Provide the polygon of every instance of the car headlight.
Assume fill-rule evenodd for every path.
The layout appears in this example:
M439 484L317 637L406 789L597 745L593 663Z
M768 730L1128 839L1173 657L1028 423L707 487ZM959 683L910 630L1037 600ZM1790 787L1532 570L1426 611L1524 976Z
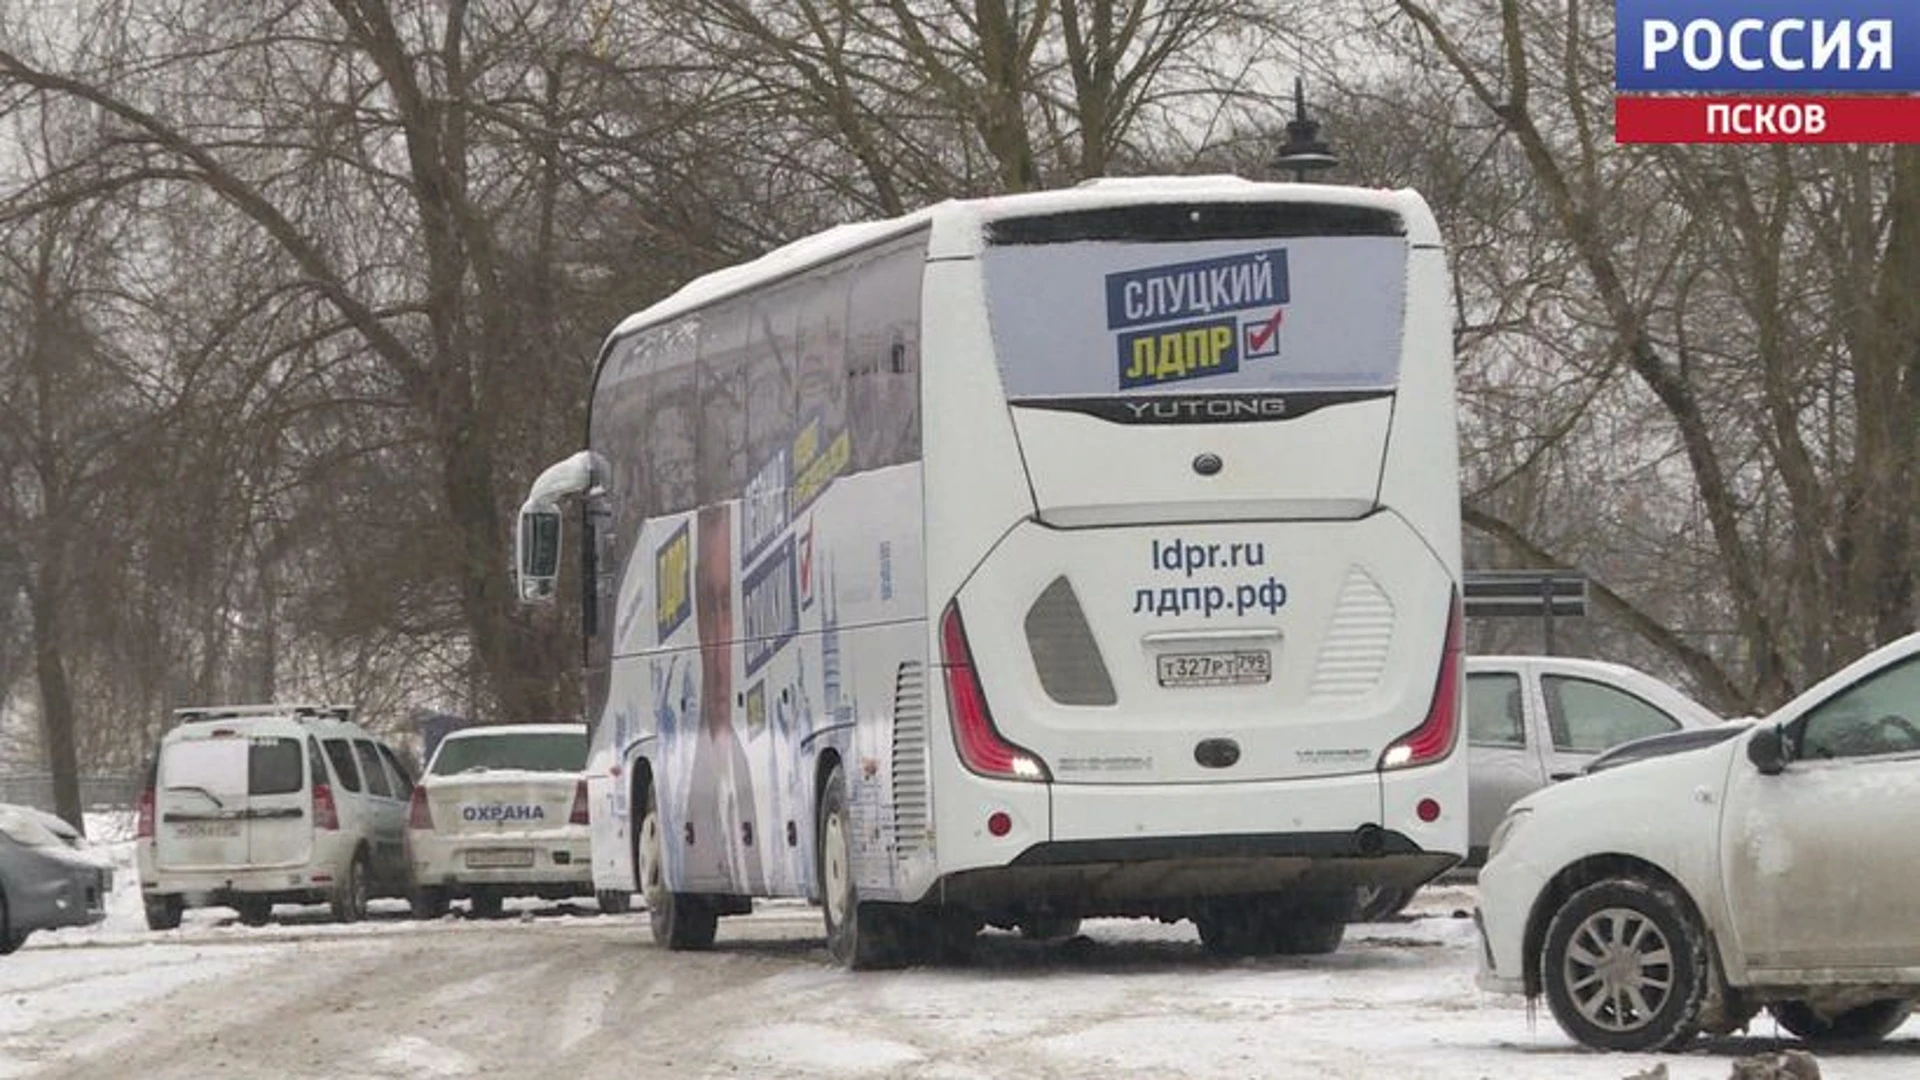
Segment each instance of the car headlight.
M1496 827L1490 837L1487 858L1489 862L1495 859L1522 822L1531 815L1531 809L1512 809Z

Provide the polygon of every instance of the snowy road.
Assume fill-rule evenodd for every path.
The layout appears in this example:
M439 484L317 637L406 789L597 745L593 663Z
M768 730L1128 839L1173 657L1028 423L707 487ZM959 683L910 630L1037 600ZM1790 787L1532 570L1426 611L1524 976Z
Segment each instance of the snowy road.
M1424 894L1409 922L1355 927L1336 957L1223 963L1204 956L1189 927L1098 921L1078 946L1040 947L1002 934L985 937L974 964L961 968L852 975L828 966L814 910L772 906L749 918L723 921L720 947L708 954L668 954L649 945L644 915L604 918L531 908L506 921L411 923L395 909L356 927L331 926L284 907L276 925L247 930L212 912L194 913L184 929L155 936L128 925L123 913L97 929L41 936L0 964L0 1077L297 1077L891 1077L936 1080L987 1078L1407 1078L1411 1080L1554 1077L1615 1080L1664 1059L1674 1080L1722 1080L1731 1057L1777 1045L1764 1018L1752 1036L1678 1056L1604 1056L1575 1050L1546 1016L1530 1026L1523 1004L1474 991L1471 923L1452 914L1471 900L1466 888ZM1920 1075L1920 1022L1874 1052L1823 1059L1828 1080L1883 1080Z

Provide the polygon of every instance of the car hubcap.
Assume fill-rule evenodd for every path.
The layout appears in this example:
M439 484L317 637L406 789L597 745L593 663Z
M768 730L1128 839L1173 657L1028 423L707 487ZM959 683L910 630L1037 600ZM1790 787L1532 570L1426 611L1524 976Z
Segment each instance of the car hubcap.
M1627 908L1608 908L1595 913L1580 924L1568 943L1562 978L1574 1005L1585 1019L1603 1029L1619 1032L1635 1030L1648 1024L1664 1005L1673 989L1673 948L1658 927L1642 913Z
M845 832L840 813L836 811L828 814L823 828L824 838L823 871L828 916L835 926L845 926L849 904L849 878L845 845Z
M650 907L658 911L665 900L665 888L661 866L662 857L658 815L650 812L643 819L641 830L641 871L642 889Z

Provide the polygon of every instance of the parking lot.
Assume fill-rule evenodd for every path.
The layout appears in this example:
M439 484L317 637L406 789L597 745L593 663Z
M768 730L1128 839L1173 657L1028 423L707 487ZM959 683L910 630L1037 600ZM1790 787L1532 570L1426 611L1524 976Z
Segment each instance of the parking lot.
M137 898L118 889L109 919L98 927L41 935L0 967L0 1077L398 1076L753 1077L1404 1077L1413 1080L1472 1080L1502 1076L1616 1080L1665 1061L1673 1080L1721 1080L1735 1057L1785 1045L1765 1016L1743 1037L1704 1043L1685 1055L1604 1055L1576 1048L1543 1012L1531 1019L1523 1002L1476 991L1470 885L1423 891L1400 921L1354 926L1334 957L1224 961L1205 956L1189 925L1091 921L1082 939L1048 947L989 933L964 967L853 974L832 967L821 944L818 912L801 904L764 905L754 916L723 921L719 946L711 953L666 953L649 942L644 913L607 918L567 905L515 901L504 920L411 921L400 904L380 902L368 922L340 927L320 908L281 907L267 927L241 927L227 911L193 911L179 930L155 934L139 926ZM1891 1080L1920 1070L1920 1022L1875 1049L1821 1059L1828 1079Z

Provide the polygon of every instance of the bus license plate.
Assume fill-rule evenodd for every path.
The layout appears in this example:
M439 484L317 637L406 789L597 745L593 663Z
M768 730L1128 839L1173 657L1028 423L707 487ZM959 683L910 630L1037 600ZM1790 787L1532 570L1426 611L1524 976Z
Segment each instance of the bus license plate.
M1157 658L1159 684L1164 687L1195 687L1258 684L1268 683L1271 678L1271 653L1266 650L1163 655Z
M531 868L534 864L534 851L530 849L482 849L467 851L465 861L467 868Z

